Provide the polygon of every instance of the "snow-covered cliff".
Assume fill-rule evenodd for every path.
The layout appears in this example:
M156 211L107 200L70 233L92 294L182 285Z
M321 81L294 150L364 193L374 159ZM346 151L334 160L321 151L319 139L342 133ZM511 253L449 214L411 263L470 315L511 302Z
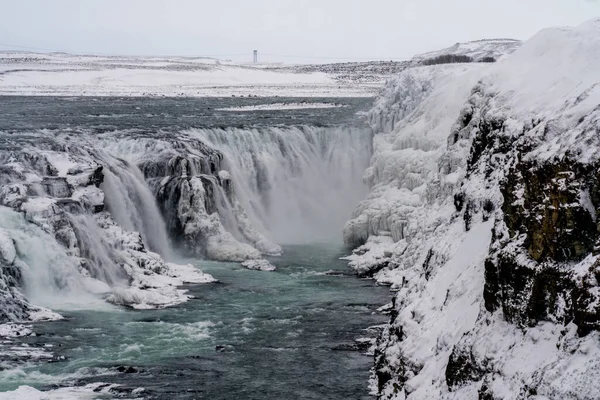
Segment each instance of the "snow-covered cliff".
M600 20L595 20L575 28L557 28L542 31L505 59L493 65L455 64L407 69L387 84L369 116L375 133L373 157L364 177L372 190L343 230L346 243L358 247L348 259L355 271L389 284L396 292L390 308L390 321L377 342L372 389L383 399L595 399L600 392L600 272L597 249L600 236L596 219L600 205L600 124Z

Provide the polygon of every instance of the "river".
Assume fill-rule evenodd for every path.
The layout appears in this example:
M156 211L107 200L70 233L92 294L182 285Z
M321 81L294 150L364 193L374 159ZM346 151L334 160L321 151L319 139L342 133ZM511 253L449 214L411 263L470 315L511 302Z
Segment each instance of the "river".
M35 335L19 339L23 343L50 349L54 354L53 362L33 362L0 371L0 391L13 390L23 384L43 390L101 382L120 385L108 393L98 393L98 398L209 399L370 399L367 384L372 363L368 344L377 336L377 327L388 319L376 310L390 300L389 289L351 274L345 261L338 259L350 251L341 245L341 225L331 227L326 215L348 216L359 199L356 186L345 182L362 179L353 169L365 167L369 154L362 154L360 161L340 162L334 150L324 153L340 167L337 176L305 177L302 169L321 165L306 156L303 143L294 148L307 163L290 165L295 178L290 187L278 189L287 179L283 174L268 187L275 195L256 214L269 216L270 209L280 209L279 218L284 218L288 211L286 199L304 191L302 185L318 184L316 194L329 186L334 192L327 194L327 199L347 197L350 204L343 204L315 218L295 218L287 225L280 219L270 234L274 241L283 244L283 256L268 258L278 270L272 272L248 270L235 263L175 257L172 261L194 264L217 279L217 283L185 286L194 299L177 306L156 310L135 310L108 305L97 309L59 310L65 320L33 324ZM0 123L0 130L12 135L28 132L45 135L57 130L96 132L121 131L131 135L182 131L186 129L211 129L210 134L220 133L248 138L250 130L282 128L273 148L285 150L280 140L296 126L305 126L294 134L314 145L314 135L325 138L319 146L327 146L328 128L361 124L356 113L369 105L364 99L190 99L30 98L2 98L6 117ZM337 103L335 108L231 112L226 108L285 102ZM236 155L227 153L227 143L220 142L219 147L227 155L229 167L236 169ZM351 150L359 151L356 140L346 143L338 138L345 133L338 130L334 145L353 146ZM302 198L295 207L301 213L314 213ZM260 150L281 164L269 147ZM253 141L245 151L257 152ZM245 176L240 160L237 176ZM371 139L365 136L358 145L362 146ZM268 230L273 221L262 221ZM289 234L297 229L302 235ZM340 178L344 171L351 175Z

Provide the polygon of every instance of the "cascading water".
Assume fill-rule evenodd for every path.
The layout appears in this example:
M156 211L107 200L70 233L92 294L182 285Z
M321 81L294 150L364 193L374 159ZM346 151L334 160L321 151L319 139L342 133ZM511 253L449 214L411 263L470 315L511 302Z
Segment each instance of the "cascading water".
M101 281L81 274L75 261L53 237L39 227L26 221L22 215L6 207L0 206L0 220L2 224L4 234L13 242L16 252L14 263L22 276L23 291L29 301L34 304L55 309L68 309L92 307L96 308L103 302L92 295L107 292L111 289ZM101 272L107 274L112 269L106 268Z
M371 156L372 137L369 130L364 128L299 126L295 127L269 127L245 129L240 128L220 129L194 129L187 132L190 136L198 139L222 152L224 156L223 168L231 173L236 195L255 224L269 237L278 243L302 243L338 239L344 223L350 216L356 204L365 197L367 190L361 178Z
M339 241L343 224L368 191L361 178L371 156L372 134L369 129L347 125L320 126L301 124L294 125L218 128L210 127L145 131L137 129L111 130L98 133L93 129L45 131L30 130L16 135L0 133L6 145L0 151L0 160L5 171L0 189L0 203L25 214L26 219L40 227L65 249L79 273L108 285L113 293L136 282L140 286L146 285L137 275L149 270L156 274L170 269L156 253L165 258L172 257L171 241L191 255L226 261L242 261L282 253L279 245ZM56 283L63 279L57 275Z
M293 382L309 388L325 376L329 384L317 397L310 393L298 398L358 398L364 391L368 359L358 362L358 354L330 351L350 345L369 326L381 323L372 311L388 297L374 301L364 284L343 273L341 233L344 222L367 193L361 178L371 155L371 130L351 126L355 121L359 100L325 111L286 111L234 114L217 110L231 99L135 99L78 99L95 113L85 116L68 105L59 113L54 113L56 99L39 108L47 113L31 121L22 120L13 131L0 132L0 322L36 320L45 316L42 306L58 309L68 318L63 322L36 325L37 341L56 354L58 362L41 366L47 383L55 385L72 384L61 379L76 376L78 385L91 380L113 381L113 377L99 377L97 367L116 375L123 386L136 388L131 395L157 398L239 398L234 380L249 397L285 398ZM16 365L0 371L0 391L30 385L46 389L34 364L24 375L11 372ZM275 273L259 272L230 263L200 260L272 262L277 269ZM188 266L165 262L174 249L186 250ZM197 268L211 271L224 285L195 286L183 284L215 281ZM25 115L19 108L44 99L29 99L15 105L17 116ZM154 310L183 303L193 296L198 300L170 310ZM349 363L343 378L331 385L332 379ZM294 125L263 126L266 119ZM130 366L141 372L120 375L121 370ZM219 378L205 371L212 371L218 356ZM265 258L283 253L277 243L288 244L281 257ZM226 354L214 352L223 344ZM105 303L127 307L121 311ZM222 128L224 121L236 127ZM132 309L148 309L137 314Z
M158 208L154 197L138 168L132 164L123 162L119 163L105 163L104 178L101 188L105 194L105 204L108 210L116 221L127 230L139 232L142 238L151 250L160 254L167 259L171 257L171 249L170 242L163 219Z

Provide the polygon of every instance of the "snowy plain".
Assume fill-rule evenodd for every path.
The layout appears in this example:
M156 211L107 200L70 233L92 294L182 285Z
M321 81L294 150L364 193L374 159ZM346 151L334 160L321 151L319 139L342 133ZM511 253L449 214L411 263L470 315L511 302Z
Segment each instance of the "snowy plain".
M376 86L363 84L337 82L333 76L322 72L300 73L296 71L250 64L230 63L205 58L141 57L107 57L58 54L9 53L0 53L0 95L5 94L87 96L168 96L217 97L240 96L339 97L370 97L376 93Z
M55 53L0 52L0 95L97 96L160 96L175 97L179 96L198 97L258 96L317 97L374 97L387 79L406 69L443 55L457 55L469 57L476 62L485 57L499 59L515 50L520 44L518 40L501 39L458 43L445 49L418 55L411 60L390 62L376 61L302 65L240 63L201 57L104 56Z

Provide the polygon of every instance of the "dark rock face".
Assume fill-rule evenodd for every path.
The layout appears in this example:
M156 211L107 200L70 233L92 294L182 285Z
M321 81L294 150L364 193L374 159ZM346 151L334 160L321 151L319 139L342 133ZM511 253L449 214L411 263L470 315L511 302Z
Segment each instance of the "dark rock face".
M493 324L485 319L497 313L506 321L524 330L546 321L559 325L576 324L578 335L583 336L600 329L600 311L598 293L600 266L597 261L586 264L585 260L597 255L600 233L597 217L600 204L600 163L579 161L576 155L567 153L560 157L541 159L529 156L543 141L545 136L553 127L553 121L542 122L534 120L525 124L521 134L510 133L505 127L506 118L498 115L487 117L485 105L472 113L478 116L472 131L473 137L466 180L478 180L487 188L499 187L498 201L469 193L467 189L456 194L454 203L458 212L462 212L467 230L473 214L480 212L496 218L489 254L485 262L484 308L487 313L480 316L478 324ZM491 384L494 368L483 359L473 356L472 350L480 332L468 332L453 349L446 370L446 382L451 391L473 382L482 382L479 391L479 399L496 399ZM525 396L536 394L535 389L523 386L520 392Z
M187 253L202 257L206 256L204 245L209 237L204 237L203 232L199 230L185 229L192 224L196 214L206 210L203 214L210 214L216 211L214 206L212 189L211 185L203 186L207 178L187 176L171 176L163 180L157 190L156 198L167 225L168 231L171 237L176 238L179 244Z
M599 236L595 219L598 202L599 184L596 165L582 165L570 159L565 159L558 162L539 165L532 162L519 162L509 173L501 190L504 198L502 208L505 225L508 231L507 237L499 238L500 248L491 254L486 264L485 306L490 313L501 308L507 321L523 325L533 325L542 320L564 323L574 320L579 325L581 334L597 328L598 314L590 311L587 306L592 301L586 283L596 279L597 268L593 267L581 277L569 268L569 263L581 261L593 252ZM520 242L519 250L512 247L515 242Z
M445 372L447 385L451 388L460 386L473 381L479 381L485 374L485 369L481 368L478 368L476 361L471 353L468 349L461 348L461 349L455 349L451 354L448 365Z
M374 368L375 376L379 394L391 383L395 390L399 389L401 383L405 374L403 368L399 369L393 367L389 365L385 352L385 344L390 342L401 341L403 334L401 330L392 328L398 316L398 313L396 305L396 297L393 297L390 318L390 329L384 329L381 334L377 339L374 354Z
M595 219L595 212L598 202L598 182L595 165L584 166L572 160L566 159L558 162L538 165L532 162L521 162L510 172L502 191L504 198L503 210L510 235L527 234L524 244L530 257L536 261L554 260L558 262L569 261L579 261L593 250L597 234ZM586 201L589 208L585 209L581 201ZM520 194L518 188L524 188L524 193Z

